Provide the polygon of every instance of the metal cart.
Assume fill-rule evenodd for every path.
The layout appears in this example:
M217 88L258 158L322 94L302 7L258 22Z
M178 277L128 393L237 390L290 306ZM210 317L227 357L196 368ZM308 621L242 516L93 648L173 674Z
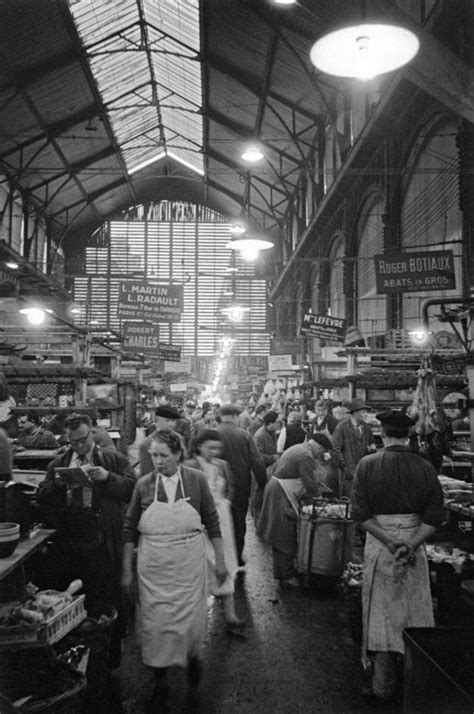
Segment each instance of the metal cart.
M355 522L350 519L350 504L348 499L344 498L336 499L316 498L301 503L299 511L298 527L297 569L299 573L309 575L314 574L339 578L351 557L354 542Z

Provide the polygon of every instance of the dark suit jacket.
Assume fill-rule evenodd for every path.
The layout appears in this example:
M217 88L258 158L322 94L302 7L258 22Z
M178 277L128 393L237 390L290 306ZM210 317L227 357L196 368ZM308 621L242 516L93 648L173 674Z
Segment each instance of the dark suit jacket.
M345 479L352 480L354 475L355 469L361 458L369 453L368 446L373 443L373 433L371 427L365 423L361 423L361 432L354 426L351 419L347 418L338 424L335 429L333 435L333 449L332 454L336 465L343 469Z
M94 509L98 511L100 523L106 546L114 564L120 571L121 565L121 552L124 504L129 503L136 480L126 457L116 451L101 449L95 444L93 454L93 463L104 468L110 473L107 480L93 486L93 495L92 502ZM38 486L37 499L39 505L66 508L67 487L55 484L55 467L69 467L73 453L72 449L68 449L49 464L45 480Z

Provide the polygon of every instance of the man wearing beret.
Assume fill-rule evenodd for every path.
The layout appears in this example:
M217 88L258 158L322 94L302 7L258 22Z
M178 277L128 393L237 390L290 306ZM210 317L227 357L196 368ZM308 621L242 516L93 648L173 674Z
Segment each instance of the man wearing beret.
M244 547L246 530L246 516L248 508L252 479L252 472L260 492L265 488L266 480L266 468L262 457L259 452L252 435L245 429L239 426L239 417L241 410L236 404L224 404L220 409L221 423L217 428L223 447L221 458L229 463L234 477L234 494L232 506L232 513L234 524L234 529L239 566L245 565L242 556Z
M435 470L428 461L410 451L407 445L409 430L414 422L401 411L390 411L376 415L380 422L384 448L377 453L362 458L356 468L352 496L352 517L361 524L367 532L365 548L362 598L363 608L363 630L362 657L364 665L368 665L370 652L374 664L371 691L367 692L371 699L377 701L389 700L399 695L400 683L399 677L404 646L402 634L405 627L432 627L434 623L427 560L423 544L444 518L442 490Z
M363 400L355 399L346 405L350 416L335 426L333 434L333 457L342 474L341 496L350 497L352 489L352 483L356 466L361 458L376 449L371 428L366 422L367 415L371 409Z

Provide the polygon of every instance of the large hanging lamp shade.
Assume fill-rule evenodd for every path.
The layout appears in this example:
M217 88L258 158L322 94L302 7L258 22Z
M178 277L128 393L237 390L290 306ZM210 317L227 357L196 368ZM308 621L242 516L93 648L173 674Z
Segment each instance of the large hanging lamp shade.
M244 238L234 239L225 245L232 250L240 252L242 259L250 262L258 258L259 252L262 250L266 250L274 247L274 244L270 241L262 239L252 238Z
M360 24L355 24L333 31L319 39L313 46L310 52L311 61L321 71L331 75L346 77L353 77L365 80L371 79L378 75L401 68L413 59L419 50L419 40L415 33L408 29L398 25L365 22Z

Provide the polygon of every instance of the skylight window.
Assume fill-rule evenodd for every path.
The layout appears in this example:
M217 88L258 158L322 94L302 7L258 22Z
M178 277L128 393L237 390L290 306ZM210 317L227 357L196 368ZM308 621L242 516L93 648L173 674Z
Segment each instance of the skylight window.
M70 0L70 9L86 49L89 62L128 171L132 174L166 154L203 175L202 141L203 133L201 110L202 102L201 66L198 60L200 50L199 3L195 0L142 0L144 23L140 24L138 0L96 0L92 3Z

